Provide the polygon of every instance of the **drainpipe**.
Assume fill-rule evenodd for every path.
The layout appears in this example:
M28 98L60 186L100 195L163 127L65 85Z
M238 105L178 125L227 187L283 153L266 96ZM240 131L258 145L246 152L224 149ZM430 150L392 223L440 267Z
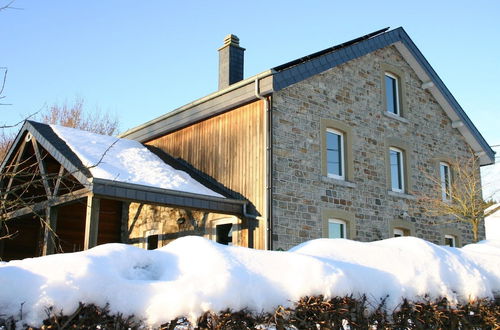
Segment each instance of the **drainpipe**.
M271 175L272 167L272 158L271 135L271 124L270 97L265 97L260 93L259 82L259 78L256 78L254 83L255 89L255 96L261 100L263 100L265 109L264 126L266 131L265 134L265 144L266 148L265 159L266 187L266 215L267 219L265 248L268 250L273 250L272 237L272 179Z

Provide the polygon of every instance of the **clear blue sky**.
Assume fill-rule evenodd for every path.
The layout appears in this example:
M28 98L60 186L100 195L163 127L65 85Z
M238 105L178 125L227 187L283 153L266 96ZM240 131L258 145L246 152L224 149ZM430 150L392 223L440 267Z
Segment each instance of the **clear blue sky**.
M212 92L217 89L218 48L228 33L236 34L245 48L245 78L277 65L388 26L394 28L402 25L490 144L500 144L500 1L354 1L189 1L67 0L39 1L17 0L13 5L23 9L0 11L0 65L9 69L4 101L14 105L0 107L0 123L10 123L46 105L73 101L76 96L84 98L88 110L98 108L118 115L121 121L121 131L134 127Z

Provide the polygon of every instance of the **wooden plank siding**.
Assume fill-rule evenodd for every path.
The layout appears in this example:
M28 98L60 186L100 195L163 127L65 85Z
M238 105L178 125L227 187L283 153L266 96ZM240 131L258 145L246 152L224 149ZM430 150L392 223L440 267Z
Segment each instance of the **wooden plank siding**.
M152 140L145 143L159 148L172 155L183 159L214 178L229 188L241 194L251 201L261 215L265 216L265 135L264 118L265 114L263 101L259 100L189 126ZM262 247L263 237L258 237L257 241L262 242L256 245ZM264 230L259 227L258 236L264 235Z

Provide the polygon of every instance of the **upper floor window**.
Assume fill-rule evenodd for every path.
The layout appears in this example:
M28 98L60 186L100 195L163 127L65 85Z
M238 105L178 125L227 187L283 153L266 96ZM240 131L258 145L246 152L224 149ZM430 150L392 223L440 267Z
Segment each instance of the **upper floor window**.
M450 166L446 163L442 162L441 161L439 165L440 173L440 180L441 190L442 200L445 201L450 201L451 199L451 179Z
M403 151L399 149L391 147L390 150L390 164L391 186L392 190L398 192L404 192L404 168Z
M345 165L344 154L344 134L341 132L327 127L326 138L326 150L327 172L328 176L339 179L345 179L344 169Z
M387 112L397 115L400 115L399 92L399 78L391 73L385 72L385 88L386 108Z
M328 238L347 238L346 229L347 225L346 221L345 221L338 219L329 219L328 222Z

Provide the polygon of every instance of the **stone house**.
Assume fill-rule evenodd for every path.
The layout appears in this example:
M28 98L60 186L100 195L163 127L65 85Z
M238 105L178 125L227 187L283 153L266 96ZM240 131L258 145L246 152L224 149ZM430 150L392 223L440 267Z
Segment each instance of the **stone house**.
M430 176L442 180L442 198L446 198L453 173L450 163L455 158L477 157L481 166L494 163L494 153L425 58L402 28L392 30L384 29L270 69L252 77L243 79L244 51L235 35L228 35L219 51L219 90L122 134L121 138L135 140L187 166L203 180L213 182L227 193L224 197L246 202L243 210L229 214L219 209L199 209L182 205L157 204L142 200L123 199L121 209L122 241L149 248L163 245L178 237L191 234L202 235L220 242L263 249L287 249L306 240L324 237L339 237L367 241L406 235L416 236L440 244L461 245L472 241L471 227L428 216L417 202L419 195L436 194ZM479 234L484 238L484 227Z
M413 235L440 244L452 238L458 246L472 241L471 229L463 224L451 224L443 219L432 219L415 206L418 194L433 194L427 174L439 175L445 171L448 181L453 174L447 162L456 157L471 157L471 150L484 166L494 162L494 153L438 76L402 28L382 30L276 67L250 78L243 79L243 50L235 36L228 36L219 51L220 59L219 91L126 132L122 136L155 146L176 157L180 157L250 200L258 212L253 236L255 248L287 249L306 240L337 235L363 241L377 240L398 235Z

